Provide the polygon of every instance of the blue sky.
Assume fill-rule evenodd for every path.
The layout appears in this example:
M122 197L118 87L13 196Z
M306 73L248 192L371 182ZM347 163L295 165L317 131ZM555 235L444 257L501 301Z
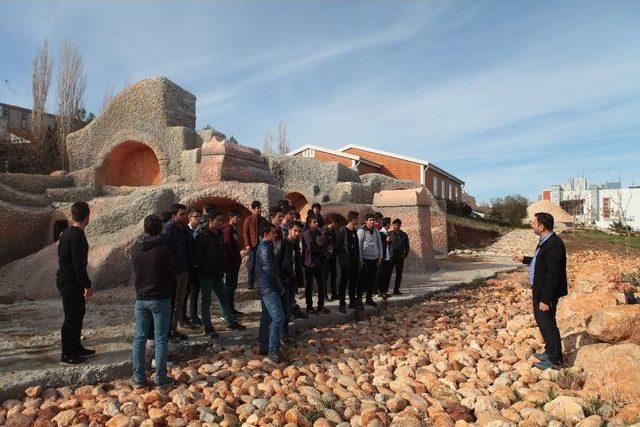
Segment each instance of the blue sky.
M87 83L85 102L88 110L99 114L105 93L149 76L164 75L197 96L198 127L211 124L244 144L260 148L267 131L276 133L279 121L287 124L291 146L313 144L336 148L351 142L428 160L467 181L467 189L480 200L518 192L535 199L541 189L583 172L593 183L621 178L627 185L640 180L640 1L595 2L456 1L262 1L46 2L0 1L0 101L31 106L31 61L37 48L47 36L55 54L63 40L71 41L84 54ZM50 96L49 108L53 110L55 87Z

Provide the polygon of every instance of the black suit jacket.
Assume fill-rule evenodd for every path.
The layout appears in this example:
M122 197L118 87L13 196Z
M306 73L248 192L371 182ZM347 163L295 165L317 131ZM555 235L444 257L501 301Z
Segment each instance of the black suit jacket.
M554 233L543 243L537 256L534 273L533 294L533 298L534 302L542 302L548 305L556 302L559 298L567 295L568 291L566 268L566 250L564 244L559 236ZM529 265L532 261L533 257L524 257L523 263Z

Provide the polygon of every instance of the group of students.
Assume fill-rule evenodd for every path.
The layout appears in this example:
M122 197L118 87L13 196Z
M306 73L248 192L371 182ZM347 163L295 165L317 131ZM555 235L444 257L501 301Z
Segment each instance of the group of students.
M150 215L144 219L144 233L135 241L131 254L136 292L133 358L134 383L140 387L146 385L145 346L150 339L155 348L156 385L162 386L173 382L167 374L168 340L180 341L188 338L177 330L203 328L204 334L212 338L218 337L209 314L214 293L225 323L232 330L247 329L237 320L244 314L235 308L235 297L242 260L247 257L248 288L257 288L262 308L259 332L260 352L275 363L284 360L281 345L286 339L292 318L330 312L324 301L339 300L339 312L346 312L348 294L350 309L361 310L365 304L375 306L374 295L387 299L392 273L396 272L394 293L399 295L405 258L409 253L409 238L401 229L402 220L386 218L379 214L366 214L362 226L358 212L348 212L346 225L341 225L339 215L322 216L320 204L314 204L308 213L304 224L286 199L270 212L269 219L262 217L262 207L259 201L251 203L251 212L240 228L241 212L232 208L225 216L213 205L206 205L203 211L176 203L160 216ZM81 363L96 352L82 346L80 339L86 297L91 297L91 282L86 272L88 245L83 231L89 220L89 207L84 201L72 205L72 222L60 236L57 284L62 296L65 319L62 329L62 363ZM299 288L305 289L306 314L296 303L295 297Z

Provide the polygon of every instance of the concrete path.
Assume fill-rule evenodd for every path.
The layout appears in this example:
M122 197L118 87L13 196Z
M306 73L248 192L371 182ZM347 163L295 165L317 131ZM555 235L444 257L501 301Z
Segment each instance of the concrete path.
M96 349L98 354L87 363L73 367L61 366L59 362L59 330L62 320L61 302L57 300L18 303L0 306L0 400L17 397L29 386L39 384L50 387L79 384L89 384L131 376L131 345L133 333L133 289L117 289L105 292L88 301L83 336L85 345ZM519 268L506 257L488 256L455 256L436 260L440 270L429 274L405 274L402 287L403 295L394 297L374 308L368 306L364 313L351 311L346 314L338 313L338 302L330 302L326 304L332 313L297 320L291 327L293 334L300 330L357 320L394 307L415 304L437 293L454 289L459 286L490 278L498 273ZM171 359L175 361L184 361L206 353L218 351L220 346L255 345L259 318L260 304L255 292L244 289L239 290L237 308L247 314L240 319L249 329L241 332L228 331L220 321L215 322L221 338L212 341L202 336L202 331L183 331L190 335L189 342L173 345ZM298 301L304 308L304 299L299 297Z

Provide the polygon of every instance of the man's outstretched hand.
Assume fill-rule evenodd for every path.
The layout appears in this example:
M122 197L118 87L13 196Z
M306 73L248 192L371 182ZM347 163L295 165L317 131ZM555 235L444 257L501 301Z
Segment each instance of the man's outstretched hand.
M539 305L539 310L545 312L550 311L550 305L548 305L542 302L540 302Z

